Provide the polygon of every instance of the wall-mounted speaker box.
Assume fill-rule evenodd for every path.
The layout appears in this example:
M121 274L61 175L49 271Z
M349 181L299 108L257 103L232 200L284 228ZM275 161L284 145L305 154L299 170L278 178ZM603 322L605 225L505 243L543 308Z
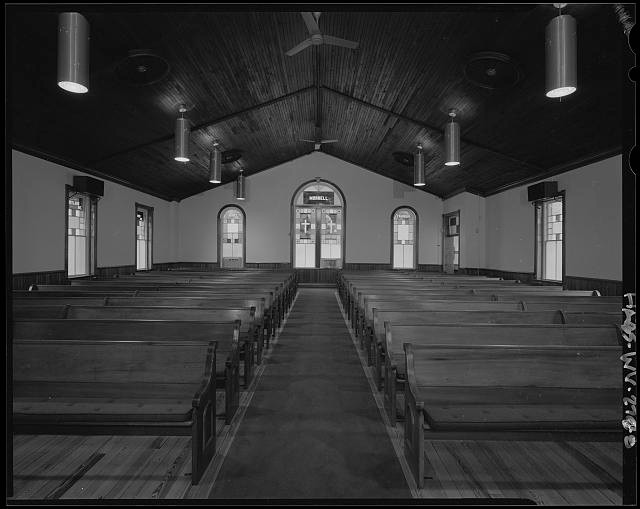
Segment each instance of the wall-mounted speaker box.
M528 202L536 201L549 198L555 198L558 194L558 181L545 181L528 187L527 189L528 195Z
M73 187L76 192L89 194L89 195L102 197L104 194L104 182L100 180L85 176L73 176Z

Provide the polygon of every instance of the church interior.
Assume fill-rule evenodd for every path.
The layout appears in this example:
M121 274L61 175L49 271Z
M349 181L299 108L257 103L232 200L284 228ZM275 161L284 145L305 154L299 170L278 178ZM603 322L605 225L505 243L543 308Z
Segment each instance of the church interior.
M635 175L629 158L635 142L634 4L304 4L287 6L230 4L5 4L6 168L5 172L7 504L86 502L290 504L376 503L558 505L636 505L635 279Z

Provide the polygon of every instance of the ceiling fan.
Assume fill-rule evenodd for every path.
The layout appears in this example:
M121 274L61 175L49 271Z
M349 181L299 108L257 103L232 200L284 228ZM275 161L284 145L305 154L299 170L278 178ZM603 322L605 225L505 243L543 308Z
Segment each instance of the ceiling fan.
M319 150L320 150L322 144L339 142L338 141L340 140L334 139L325 139L317 138L314 140L306 139L302 139L299 141L311 142L309 143L314 143L314 150L318 151Z
M311 37L307 39L293 48L286 52L286 56L291 56L312 45L317 45L326 44L344 47L351 49L356 49L359 43L328 35L321 35L318 22L321 12L301 12L301 14Z

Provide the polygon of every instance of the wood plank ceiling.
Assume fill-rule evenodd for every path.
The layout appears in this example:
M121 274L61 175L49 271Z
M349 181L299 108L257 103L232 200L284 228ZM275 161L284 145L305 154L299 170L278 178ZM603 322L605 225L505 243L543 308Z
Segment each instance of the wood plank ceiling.
M119 6L96 8L87 4L80 10L91 25L91 73L89 94L70 94L56 86L57 6L13 7L7 9L8 138L12 146L120 182L167 199L178 200L214 187L208 180L208 155L215 138L224 149L241 149L242 159L223 166L223 184L235 179L241 166L248 176L314 151L313 145L299 139L316 137L316 125L324 138L338 139L320 150L398 181L413 184L412 169L393 160L393 151L414 152L418 142L425 147L427 191L443 198L464 189L485 195L577 163L606 157L622 151L623 125L622 89L626 79L625 56L630 50L612 5L581 4L565 8L578 22L578 91L562 100L545 98L544 27L558 12L552 5L428 6L421 11L347 11L323 12L318 21L322 33L359 42L358 50L324 45L312 46L289 58L285 52L310 36L300 13L269 10L224 12L217 6L123 8ZM481 51L500 52L514 60L522 79L507 89L486 89L471 83L463 71L470 56ZM132 50L145 48L164 58L170 65L168 76L153 85L133 86L115 76L116 65ZM192 161L185 164L172 160L174 122L179 103L186 103L193 128L190 147ZM444 167L442 130L450 108L457 108L461 127L462 163L459 167Z

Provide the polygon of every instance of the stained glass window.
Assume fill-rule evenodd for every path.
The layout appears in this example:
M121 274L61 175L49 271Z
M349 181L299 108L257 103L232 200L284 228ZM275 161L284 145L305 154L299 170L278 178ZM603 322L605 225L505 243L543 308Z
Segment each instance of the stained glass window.
M244 219L244 214L239 208L231 206L223 210L220 217L221 225L221 234L220 238L221 246L220 250L221 256L221 267L226 268L242 268L244 265L244 234L245 230Z
M562 271L563 233L563 203L562 199L555 199L542 202L536 204L536 229L537 233L536 240L536 276L538 279L554 281L562 281L563 277Z
M407 208L397 209L393 216L393 260L392 264L393 268L412 269L416 268L416 214L410 209Z
M97 208L96 200L86 195L68 191L67 204L67 233L66 237L67 247L67 275L70 277L90 275L94 273L95 263L95 231Z

